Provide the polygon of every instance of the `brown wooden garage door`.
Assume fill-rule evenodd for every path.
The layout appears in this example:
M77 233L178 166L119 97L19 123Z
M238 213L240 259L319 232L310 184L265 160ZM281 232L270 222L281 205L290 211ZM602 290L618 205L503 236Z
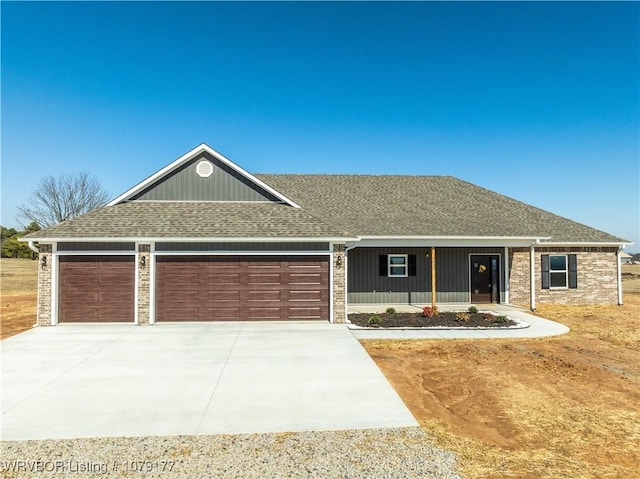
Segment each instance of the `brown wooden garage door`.
M157 260L156 303L156 321L283 320L328 319L329 313L328 259L316 256L245 257L225 256L159 256Z
M135 298L134 287L134 256L61 256L59 264L59 322L134 322L134 304Z

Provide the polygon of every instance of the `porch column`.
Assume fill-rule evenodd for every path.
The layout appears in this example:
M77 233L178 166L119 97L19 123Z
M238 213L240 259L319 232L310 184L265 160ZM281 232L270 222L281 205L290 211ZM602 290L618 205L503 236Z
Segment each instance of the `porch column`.
M530 247L530 309L534 312L536 308L535 285L535 246L533 243Z
M436 250L433 245L431 248L431 290L432 304L432 308L435 308L436 304Z
M618 305L623 305L622 283L621 266L621 259L622 247L619 247L616 255L617 257L617 285L618 301Z
M510 290L509 281L509 248L505 246L504 249L504 283L503 281L504 287L504 294L503 303L508 305L510 301L509 294L509 288Z

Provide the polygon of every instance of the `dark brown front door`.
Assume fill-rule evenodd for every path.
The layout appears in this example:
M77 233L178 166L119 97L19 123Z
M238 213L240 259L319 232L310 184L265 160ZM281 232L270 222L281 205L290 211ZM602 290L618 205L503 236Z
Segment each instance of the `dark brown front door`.
M134 304L135 298L134 287L134 256L61 256L59 262L59 299L58 322L134 322Z
M328 319L329 312L328 259L315 256L262 257L258 256L158 256L156 268L156 321L204 321Z
M470 255L470 267L471 303L498 303L500 300L500 272L500 266L499 255Z

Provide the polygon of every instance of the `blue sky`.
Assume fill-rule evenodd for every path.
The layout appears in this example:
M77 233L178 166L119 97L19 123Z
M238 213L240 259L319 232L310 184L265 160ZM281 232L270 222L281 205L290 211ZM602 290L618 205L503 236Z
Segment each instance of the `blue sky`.
M626 250L640 251L640 168L640 6L639 2L387 3L189 3L1 2L2 30L2 225L17 226L15 212L42 176L86 170L99 178L114 197L204 141L252 173L350 173L451 175L636 242Z

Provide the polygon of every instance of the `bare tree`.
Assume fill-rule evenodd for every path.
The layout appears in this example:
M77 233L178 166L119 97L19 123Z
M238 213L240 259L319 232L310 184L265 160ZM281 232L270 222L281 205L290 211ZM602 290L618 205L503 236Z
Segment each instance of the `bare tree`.
M78 173L56 177L48 176L42 179L32 193L27 204L18 205L17 218L26 224L35 221L40 227L46 227L85 213L97 207L103 206L108 198L108 193L98 180L90 176L88 172L83 171Z

